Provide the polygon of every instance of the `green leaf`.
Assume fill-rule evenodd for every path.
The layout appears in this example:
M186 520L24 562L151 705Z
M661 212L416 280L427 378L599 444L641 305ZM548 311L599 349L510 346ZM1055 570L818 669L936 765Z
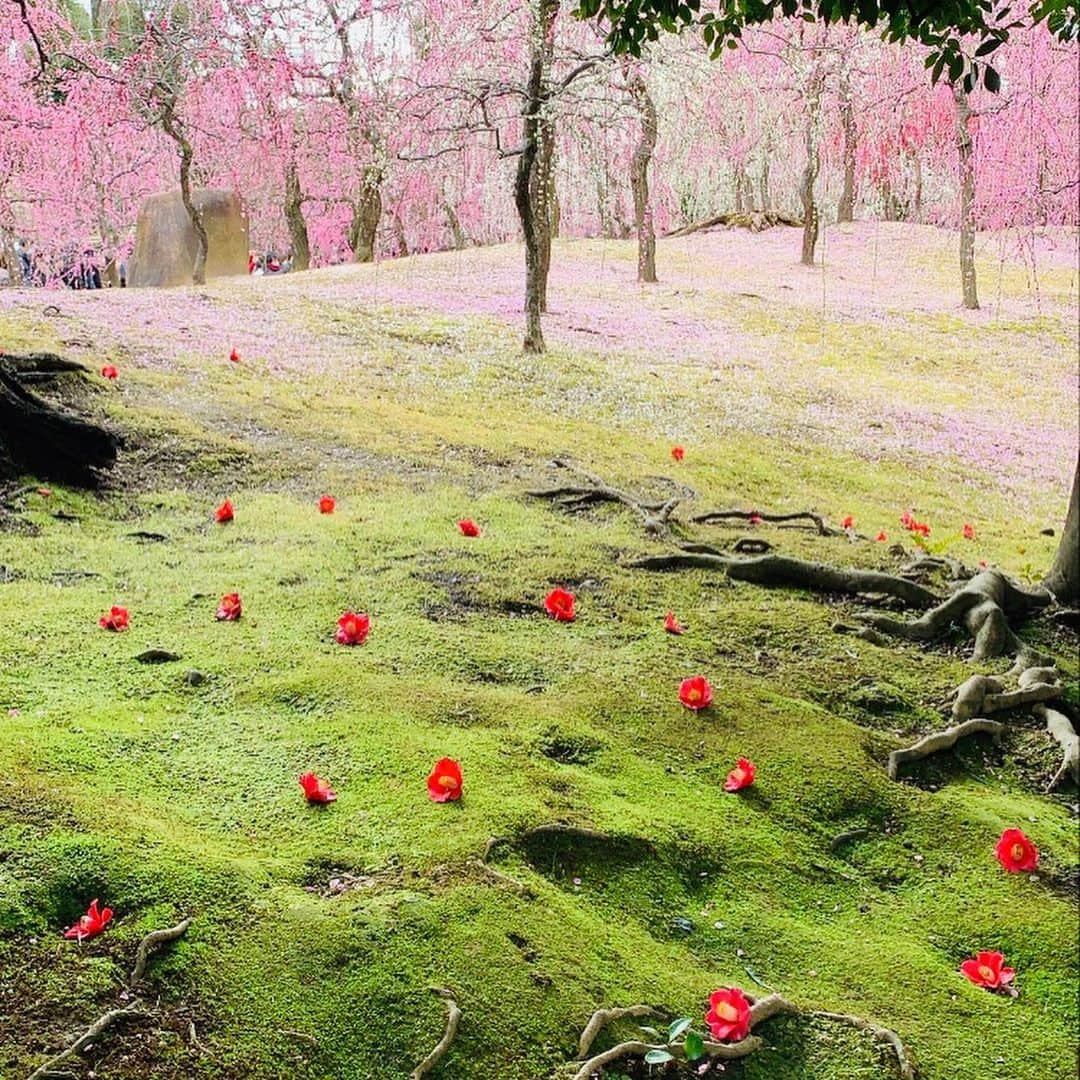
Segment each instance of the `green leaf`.
M690 1026L692 1022L690 1018L681 1018L676 1020L669 1026L668 1033L668 1041L672 1042L685 1032Z
M641 1026L640 1030L653 1038L657 1039L661 1038L660 1032L655 1028L648 1026Z
M684 1050L688 1061L695 1061L701 1058L705 1053L705 1043L703 1037L699 1034L695 1032L689 1032L684 1041Z
M1001 85L1000 77L997 71L987 65L984 70L984 84L987 90L993 93L999 92Z
M673 1055L667 1051L662 1049L654 1049L647 1052L644 1058L645 1063L650 1064L663 1064L673 1060Z

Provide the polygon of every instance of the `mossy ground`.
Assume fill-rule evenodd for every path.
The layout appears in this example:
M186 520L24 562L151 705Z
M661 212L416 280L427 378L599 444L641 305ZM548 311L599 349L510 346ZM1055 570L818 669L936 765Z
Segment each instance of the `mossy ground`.
M694 1017L715 985L768 986L809 1007L866 1015L902 1033L928 1080L1061 1080L1075 1075L1077 947L1075 792L1040 794L1057 754L1034 723L1020 723L998 751L976 742L890 783L882 762L903 737L941 725L940 704L970 671L958 638L939 649L879 648L829 632L850 602L728 583L700 574L650 576L621 566L621 556L650 550L637 522L614 508L569 517L522 495L563 452L628 488L671 475L694 486L697 506L811 507L892 532L899 509L915 504L957 555L988 558L1021 577L1047 565L1055 542L1038 534L1064 507L1064 491L1035 489L1018 515L1010 490L944 453L863 453L830 440L792 439L783 422L739 424L739 373L674 362L659 377L648 361L559 345L544 359L522 359L510 322L370 303L370 271L346 268L295 279L169 293L160 323L118 322L122 303L145 304L147 294L109 295L111 326L92 297L63 297L64 322L37 317L39 296L24 294L0 315L0 348L55 347L120 365L122 379L87 402L127 433L129 448L113 489L97 497L54 486L0 536L0 1075L21 1078L68 1034L112 1004L142 933L192 914L191 932L152 967L165 1009L160 1030L134 1028L106 1040L94 1065L98 1078L403 1078L440 1034L444 1013L427 986L452 986L466 1018L437 1076L459 1080L542 1080L573 1056L578 1031L596 1006L646 1001ZM923 365L899 363L931 316L889 313L851 333L818 334L813 370L795 331L773 378L850 389L886 373L897 400L932 403ZM863 1035L817 1022L775 1020L764 1030L769 1048L723 1074L748 1080L867 1080L889 1074L883 1055ZM993 393L1028 401L1021 367L998 362L1027 327L954 317L941 329L986 359ZM1018 970L1019 1000L990 995L961 980L959 961L981 948L1001 949ZM786 550L839 563L890 565L885 546L764 531ZM998 834L1021 824L1044 852L1039 877L1004 875L991 854ZM1051 382L1067 368L1076 330L1062 313L1031 322ZM462 761L467 791L461 804L430 804L423 779L442 755ZM110 932L78 948L58 937L96 895L117 909ZM491 881L470 863L492 835L510 838L493 858L536 893L530 900ZM739 327L762 347L821 314L796 307ZM612 844L514 839L552 820L611 833ZM717 685L714 708L694 716L676 702L678 679L700 671ZM334 620L350 606L373 615L369 643L351 650L333 643ZM326 811L305 807L295 777L309 767L333 781L341 798ZM547 620L538 605L554 583L577 589L580 615L571 626ZM740 754L757 761L758 784L739 798L722 793L721 780ZM96 617L113 602L131 609L132 629L116 636L97 629ZM975 416L981 390L954 377L947 406ZM217 597L235 589L245 601L239 624L214 621ZM276 358L247 346L238 367L224 360L235 338L278 341ZM182 653L180 663L140 666L133 656L151 645ZM1034 628L1075 679L1069 642ZM977 521L977 553L954 538L963 520ZM215 526L211 509L229 495L237 520ZM831 837L860 826L869 833L832 854ZM669 608L690 627L677 639L660 628ZM480 540L457 535L460 516L483 522ZM320 516L315 501L329 490L339 511ZM671 464L671 442L687 445L687 461ZM344 873L357 887L325 896Z

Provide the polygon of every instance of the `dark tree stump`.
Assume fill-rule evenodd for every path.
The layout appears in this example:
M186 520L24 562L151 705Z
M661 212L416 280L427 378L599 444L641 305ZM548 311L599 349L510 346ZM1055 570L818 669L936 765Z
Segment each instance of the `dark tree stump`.
M0 447L18 469L42 478L92 486L98 483L98 471L110 468L115 462L122 441L116 434L54 405L26 389L26 385L47 383L63 374L88 371L81 365L50 353L0 356Z

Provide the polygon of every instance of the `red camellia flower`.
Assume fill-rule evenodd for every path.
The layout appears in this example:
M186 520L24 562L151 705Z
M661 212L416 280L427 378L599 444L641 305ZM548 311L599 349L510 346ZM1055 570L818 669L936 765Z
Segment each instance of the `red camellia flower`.
M854 521L853 516L849 514L843 518L841 525L844 530L851 530L854 526Z
M1002 866L1009 872L1019 872L1035 870L1038 862L1039 854L1033 842L1020 829L1010 828L1004 830L995 848L995 854Z
M319 509L322 514L329 514L334 512L336 508L336 501L334 497L329 495L323 495L318 502Z
M109 612L99 618L99 625L103 628L115 632L119 632L128 628L130 619L129 614L126 608L114 605L110 608Z
M980 952L975 959L966 960L961 965L960 970L973 984L992 990L1004 988L1012 981L1015 975L1014 969L1003 966L1004 955L999 952Z
M458 522L458 526L459 530L463 536L474 538L481 536L481 530L478 524L474 521L470 519L463 519Z
M118 379L118 369L113 365L106 365L101 368L100 373L102 377L113 381Z
M215 520L219 523L227 523L234 521L234 511L230 500L226 499L215 511Z
M685 453L685 449L681 445L677 445L671 448L671 456L676 462L680 462L684 459Z
M239 594L234 592L223 596L219 604L216 614L216 618L221 621L236 621L241 617L242 611L242 603Z
M928 523L915 521L911 525L911 531L919 534L925 537L929 536L931 530Z
M696 711L708 707L713 699L713 693L711 685L704 676L699 675L682 680L679 689L679 700L688 708Z
M749 1001L739 988L720 988L709 995L709 1008L705 1015L705 1022L715 1040L726 1042L737 1042L747 1037L750 1031L751 1010Z
M666 632L676 635L681 635L685 629L678 621L672 611L667 611L664 622L664 628Z
M235 363L239 363L241 358L238 351L235 347L230 350L229 358L230 362Z
M763 518L755 511L751 511L748 520L750 524L755 526L762 524Z
M90 904L86 914L81 917L76 925L66 930L64 934L65 938L80 941L95 936L101 933L113 917L113 909L106 907L99 910L99 901L95 898Z
M875 538L877 542L886 542L888 538L887 539L887 535L884 531L880 531Z
M575 594L556 586L545 598L544 602L545 610L557 621L570 622L576 618L575 608Z
M336 801L337 795L326 779L320 778L310 771L299 776L300 785L308 802L325 805Z
M723 789L728 792L735 792L752 785L755 779L756 767L749 759L739 758L735 769L728 773Z
M914 518L912 514L908 509L902 512L900 519L900 524L906 529L911 530L914 523Z
M437 802L455 801L460 799L462 794L462 774L460 766L456 760L448 758L441 758L435 765L427 780L428 793L431 799Z
M973 526L969 523L964 523L962 527L962 535L965 540L975 540L975 531Z
M368 637L370 626L370 617L365 613L357 613L348 610L338 619L335 639L339 644L348 645L362 645Z

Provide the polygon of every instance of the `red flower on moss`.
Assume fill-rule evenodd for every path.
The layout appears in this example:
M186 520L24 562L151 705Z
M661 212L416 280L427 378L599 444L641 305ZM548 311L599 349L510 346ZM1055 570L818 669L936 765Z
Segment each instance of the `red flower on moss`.
M743 992L737 988L722 988L712 992L709 998L709 1008L705 1015L705 1022L713 1038L718 1041L727 1042L737 1042L747 1037L750 1031L751 1015L750 1003Z
M711 685L704 676L699 675L685 679L681 682L678 693L680 701L688 708L695 711L703 709L709 706L713 699L713 691Z
M854 526L854 521L853 516L849 514L842 519L841 525L844 530L851 530Z
M750 512L748 520L749 524L756 526L762 524L763 519L758 512L755 510Z
M226 499L215 511L215 521L218 523L228 523L234 521L234 510L230 500Z
M111 381L114 381L118 379L118 369L113 365L104 365L101 369L100 373L102 377Z
M756 767L749 759L739 758L735 767L727 776L723 789L728 792L736 792L752 785L755 779Z
M235 621L241 618L242 610L242 603L239 594L234 592L223 596L220 601L216 614L216 618L220 621Z
M874 539L878 542L886 542L888 538L886 533L882 529L877 535Z
M681 635L685 629L678 621L672 611L667 611L664 622L664 630L669 633L676 635Z
M329 514L334 512L336 508L336 501L334 497L329 495L323 495L318 502L319 509L322 514Z
M458 522L458 526L459 530L463 536L473 538L481 536L481 530L478 524L474 521L470 519L463 519Z
M460 799L462 794L462 774L460 766L456 760L449 758L443 758L438 760L427 780L428 793L432 800L439 802L455 801Z
M975 540L975 531L973 526L969 523L964 523L962 527L962 537L966 540Z
M99 910L99 901L95 898L90 904L86 914L79 918L78 923L65 931L64 938L73 939L80 942L101 933L114 916L111 908L107 907Z
M229 358L230 362L234 363L239 363L241 358L238 351L235 347L230 350Z
M671 455L674 461L681 462L685 456L685 449L680 445L672 446Z
M104 629L115 632L119 632L127 629L130 621L129 614L126 608L114 605L110 608L109 612L99 618L99 625Z
M348 610L338 619L335 639L339 644L348 645L362 645L368 637L370 626L370 617L365 613L357 613Z
M325 805L336 801L338 795L326 780L318 777L312 772L307 772L300 775L299 780L300 785L308 802Z
M960 971L975 985L991 990L1002 989L1013 981L1015 974L1014 969L1003 966L1004 956L999 952L979 952L975 959L966 960L961 964Z
M912 521L911 530L914 533L919 534L924 538L929 536L931 530L929 524L924 522Z
M912 528L915 520L910 510L904 510L901 515L899 520L902 527L910 531Z
M576 616L575 607L575 594L557 586L546 595L544 602L545 609L556 621L567 622L574 621Z
M995 855L1005 870L1012 873L1035 870L1038 862L1039 853L1034 843L1019 828L1009 828L1004 830L995 848Z

